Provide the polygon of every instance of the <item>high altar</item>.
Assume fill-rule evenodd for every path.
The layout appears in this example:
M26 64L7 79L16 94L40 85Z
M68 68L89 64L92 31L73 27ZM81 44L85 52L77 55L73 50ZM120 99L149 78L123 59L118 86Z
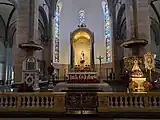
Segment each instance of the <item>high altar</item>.
M61 90L57 90L59 91L63 90L67 90L70 88L80 88L80 87L84 89L90 88L99 89L107 88L105 83L100 83L100 80L97 71L95 70L94 61L94 33L92 32L87 28L82 26L73 31L70 35L71 54L70 59L70 67L68 73L66 73L65 78L65 83L61 83L57 85L57 88L60 88ZM103 91L105 91L104 89ZM108 87L108 84L107 85Z
M94 33L93 33L88 29L84 27L79 27L79 28L72 32L71 35L71 41L70 39L71 47L71 66L69 72L67 76L68 76L66 81L69 83L97 83L99 82L98 78L97 73L94 68Z
M82 27L81 29L81 27L77 29L71 33L71 37L70 41L71 45L71 56L70 60L71 60L70 62L72 71L81 70L79 69L84 70L88 69L88 71L93 71L94 67L94 33L92 33L89 29Z

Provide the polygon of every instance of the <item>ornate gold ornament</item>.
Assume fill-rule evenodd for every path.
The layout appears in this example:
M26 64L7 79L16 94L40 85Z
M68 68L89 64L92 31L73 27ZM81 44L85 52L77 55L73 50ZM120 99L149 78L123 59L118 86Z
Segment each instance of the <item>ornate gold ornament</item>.
M144 58L138 57L134 57L136 56L132 57L125 57L123 58L124 62L125 69L130 70L128 71L132 71L132 69L135 63L134 64L135 60L139 62L137 63L141 66L143 64L142 60L143 61L142 59Z
M148 89L143 87L145 86L143 84L146 80L146 78L145 78L143 73L140 67L139 68L139 63L140 63L138 59L136 59L133 61L133 65L134 64L132 69L131 72L132 72L131 76L131 80L132 80L129 85L129 86L133 93L134 92L146 92L145 88L146 89ZM147 87L148 83L146 86Z
M138 64L138 60L134 60L134 64L132 70L132 77L139 77L137 78L143 77L143 73L140 68Z
M146 71L148 70L152 71L151 70L155 71L155 63L154 56L151 52L147 52L144 56L144 63Z
M152 70L155 71L155 64L154 55L150 52L146 52L148 53L144 54L144 63L146 71L150 70L149 71L150 77L150 82L152 80L151 73L152 75Z
M152 88L153 87L151 83L147 81L144 81L143 84L144 88L146 92L149 92Z
M130 87L131 91L135 92L138 87L138 85L135 81L131 81L129 84L129 89Z

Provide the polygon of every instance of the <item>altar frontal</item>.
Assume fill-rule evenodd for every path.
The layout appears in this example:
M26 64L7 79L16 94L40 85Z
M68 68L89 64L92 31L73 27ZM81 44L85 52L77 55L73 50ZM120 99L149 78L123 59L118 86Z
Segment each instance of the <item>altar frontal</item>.
M70 72L72 73L68 73L68 77L67 82L70 83L99 83L97 73L95 72Z

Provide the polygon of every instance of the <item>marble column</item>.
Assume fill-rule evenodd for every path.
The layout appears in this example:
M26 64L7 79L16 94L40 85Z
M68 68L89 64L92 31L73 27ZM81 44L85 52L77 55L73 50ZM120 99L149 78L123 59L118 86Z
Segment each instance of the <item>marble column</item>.
M17 24L16 29L17 27L16 38L16 47L15 45L13 52L14 50L14 64L15 78L15 82L21 82L22 78L22 63L25 59L27 56L27 55L26 51L23 50L18 47L19 45L19 44L28 42L29 41L33 41L37 40L38 28L38 8L37 0L22 0L18 1L19 6L18 9L18 13Z

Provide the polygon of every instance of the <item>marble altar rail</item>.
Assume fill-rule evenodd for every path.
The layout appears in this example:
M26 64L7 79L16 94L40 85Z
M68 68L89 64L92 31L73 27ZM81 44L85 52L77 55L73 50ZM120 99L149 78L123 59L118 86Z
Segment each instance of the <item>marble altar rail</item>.
M46 92L23 93L9 92L11 93L0 93L0 112L51 112L49 111L56 112L64 112L65 110L65 92L50 92L46 93Z
M122 92L118 93L112 92L77 92L68 93L62 92L36 92L34 93L0 93L0 114L12 112L26 112L24 113L32 112L29 114L36 113L40 113L44 114L48 112L51 113L67 113L68 109L73 110L94 110L93 114L97 114L106 113L104 114L117 112L119 113L123 112L128 113L137 112L141 113L148 112L160 112L160 93L126 93ZM87 114L86 111L84 114ZM79 113L83 114L83 112ZM89 111L88 114L90 114Z
M124 92L116 93L112 92L108 93L104 92L99 92L98 95L98 104L99 102L98 111L101 112L134 112L160 112L160 93L157 92L153 93L154 92L148 93L122 93Z

